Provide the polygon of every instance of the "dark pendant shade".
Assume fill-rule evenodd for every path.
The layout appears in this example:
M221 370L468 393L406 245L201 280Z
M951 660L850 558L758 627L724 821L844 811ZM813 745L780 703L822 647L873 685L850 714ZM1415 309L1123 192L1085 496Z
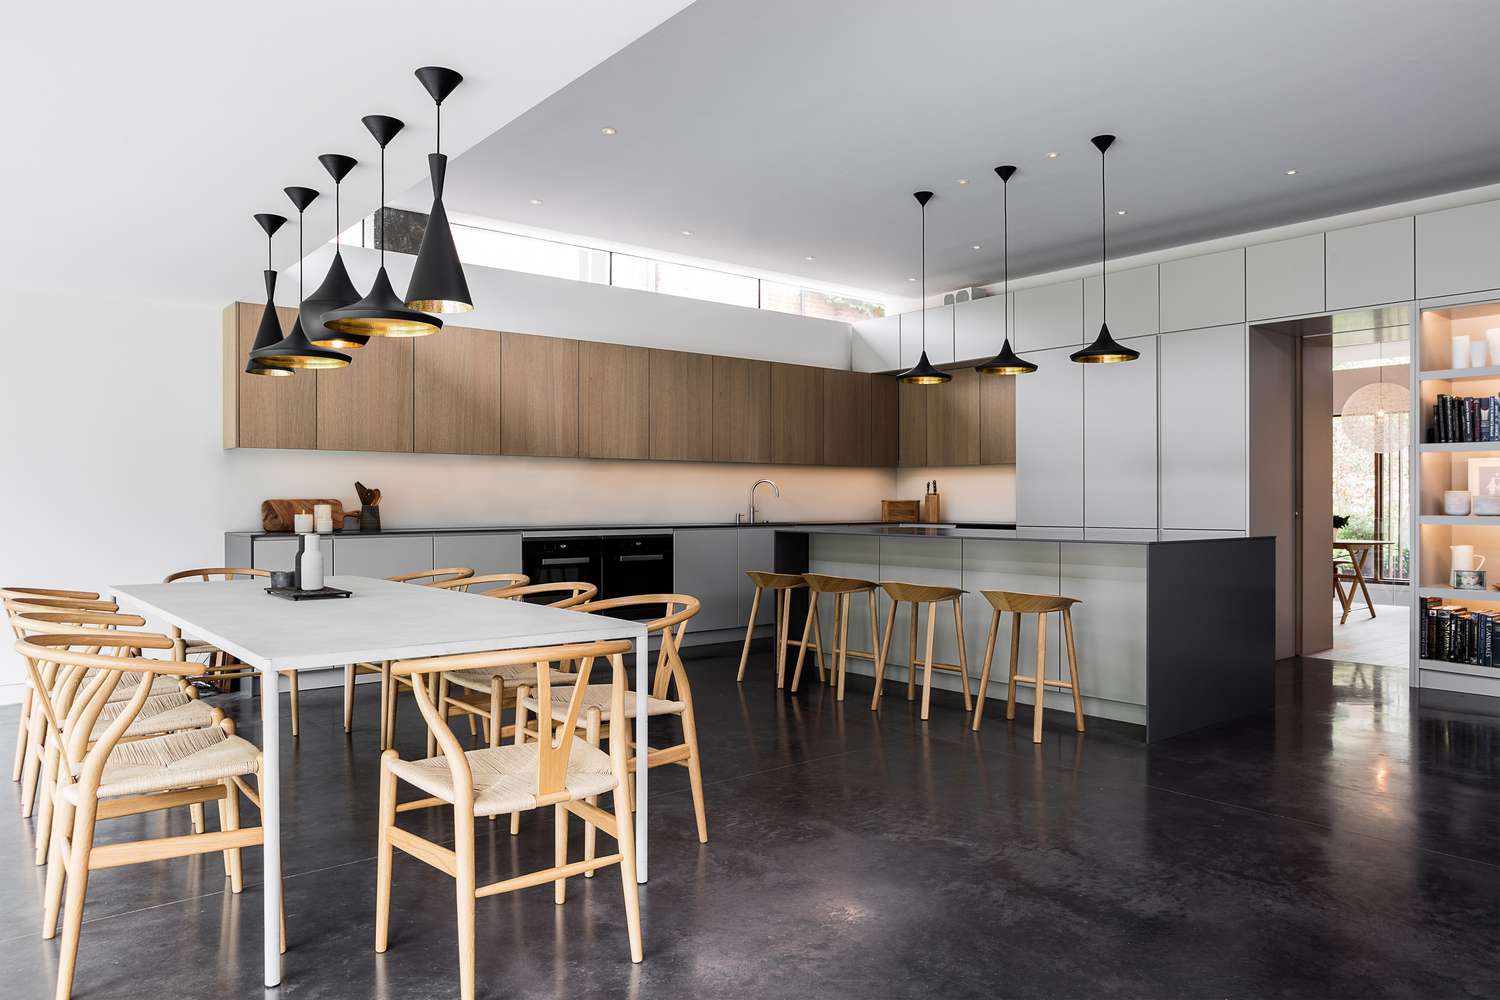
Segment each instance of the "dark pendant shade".
M290 333L281 341L251 353L250 359L265 366L296 370L310 370L340 368L350 364L351 356L329 349L315 346L309 342L304 332L300 314Z
M992 358L975 366L976 371L983 374L1000 375L1015 375L1032 373L1038 370L1037 365L1018 356L1013 350L1007 337L1004 341L1000 352Z
M277 272L271 269L263 271L266 289L266 303L251 350L251 355L244 370L246 374L274 376L289 376L294 374L290 369L268 366L255 360L253 355L255 351L277 344L284 338L274 300Z
M900 382L917 385L933 385L949 383L952 379L952 374L936 368L930 363L924 349L915 365L897 376Z
M328 313L358 303L360 296L348 273L340 252L336 250L335 256L323 283L300 305L299 318L305 330L316 331L310 341L317 346L335 349L359 349L371 339L367 335L342 333L326 328L324 318Z
M472 297L459 259L442 199L447 161L445 154L433 153L428 158L434 198L408 289L406 304L413 309L440 314L465 312L473 309Z
M436 317L407 307L393 289L385 267L381 266L367 295L351 305L329 312L323 316L324 327L336 333L370 336L415 337L436 333L442 328L442 321Z
M1070 359L1077 363L1116 363L1132 361L1138 359L1140 355L1138 351L1120 344L1111 336L1107 323L1101 325L1099 334L1093 343L1071 354Z

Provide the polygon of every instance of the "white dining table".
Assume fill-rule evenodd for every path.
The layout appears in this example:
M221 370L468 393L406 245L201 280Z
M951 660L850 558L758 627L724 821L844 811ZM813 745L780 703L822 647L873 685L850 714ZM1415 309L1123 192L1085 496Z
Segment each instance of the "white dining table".
M334 667L355 663L626 638L635 644L636 745L647 747L648 648L644 623L359 576L331 576L326 584L353 592L350 598L292 601L267 594L265 579L112 586L110 592L119 604L150 619L179 627L186 636L208 642L262 672L262 692L279 692L279 672ZM266 987L279 985L282 973L278 928L281 902L280 698L262 696L261 818L264 831L264 955ZM647 767L636 769L636 842L638 882L647 881Z

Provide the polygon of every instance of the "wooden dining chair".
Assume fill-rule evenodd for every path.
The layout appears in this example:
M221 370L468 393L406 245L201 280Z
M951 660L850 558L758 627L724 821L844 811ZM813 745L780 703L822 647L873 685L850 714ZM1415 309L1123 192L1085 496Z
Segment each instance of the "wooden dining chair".
M570 608L593 599L597 595L598 589L593 583L568 581L530 584L488 591L482 596L544 604L551 607Z
M379 733L379 744L382 750L391 745L393 721L393 702L401 684L392 684L389 662L360 662L345 666L343 720L345 734L352 732L354 695L354 688L357 676L363 674L381 674L381 701ZM429 587L446 587L474 578L475 570L469 567L453 566L429 570L425 569L398 574L384 578L389 582L406 583Z
M493 591L525 586L531 582L529 577L523 573L491 573L427 584L432 589L455 590L460 592L488 594Z
M657 749L645 748L646 766L652 768L674 764L687 768L699 843L708 843L700 757L691 690L679 653L688 623L702 608L698 598L673 593L615 598L588 602L574 610L608 615L619 610L660 607L663 615L645 624L647 633L661 637L651 692L647 700L648 717L677 716L683 727L682 743ZM582 703L585 714L575 719L590 746L599 746L601 739L615 740L616 734L628 748L634 743L630 722L637 717L635 694L627 690L623 718L617 730L612 723L621 717L615 713L610 701L612 693L609 684L590 684L585 690ZM519 687L516 694L515 742L520 745L528 738L537 739L543 727L540 722L527 728L527 712L541 720L544 702L532 684ZM571 707L571 691L552 689L549 718L553 724L567 722ZM594 858L595 836L592 826L585 825L585 860ZM627 763L632 773L639 767L642 755L637 747ZM520 813L511 813L511 834L519 833ZM597 716L587 710L598 708Z
M178 626L170 626L169 635L180 643L174 651L174 659L186 661L192 656L208 654L207 668L194 679L218 685L245 678L262 681L262 698L265 694L261 671L240 662L232 655L203 640L184 636ZM269 570L246 567L210 567L184 570L169 574L163 582L169 584L184 581L209 582L257 578L266 579L271 575ZM288 681L290 708L290 728L293 738L300 736L300 704L297 673L294 669L280 672ZM279 690L272 693L279 697Z
M460 991L462 1000L475 1000L476 898L552 883L557 905L566 902L566 879L612 865L620 865L626 925L632 963L643 958L632 818L627 804L628 765L625 741L611 741L609 754L576 737L579 716L592 716L597 728L600 709L582 707L596 659L604 659L610 666L610 710L615 718L623 717L626 685L623 656L633 643L619 640L496 652L472 653L397 662L392 669L399 675L412 677L415 700L442 753L420 760L404 761L396 750L386 750L381 759L376 893L375 952L386 953L389 943L393 854L397 849L452 877L455 881ZM566 720L535 742L465 751L419 678L452 670L526 667L535 675L540 702L552 703L551 664L560 660L578 663ZM550 806L555 810L554 865L481 886L476 884L475 819ZM451 807L455 826L452 848L397 826L398 813L436 807ZM588 860L568 861L568 823L570 814L616 838L618 852ZM398 781L404 781L426 794L413 801L398 803ZM607 813L588 799L613 792L613 813Z
M121 741L147 704L155 677L189 678L200 675L201 664L143 656L144 651L172 652L181 639L155 634L96 629L87 632L35 635L15 644L40 688L39 663L86 674L88 680L65 714L48 698L39 699L51 739L62 749L63 761L53 793L56 820L51 832L44 901L43 938L57 937L59 913L62 919L55 1000L68 1000L72 992L90 873L96 870L207 853L224 853L232 893L243 889L239 851L264 843L261 827L240 825L239 794L258 804L258 798L246 780L261 773L261 753L253 744L235 735L231 719L209 727L127 743ZM97 822L192 803L217 803L221 825L218 831L94 844ZM93 739L110 696L125 676L138 677L129 700Z

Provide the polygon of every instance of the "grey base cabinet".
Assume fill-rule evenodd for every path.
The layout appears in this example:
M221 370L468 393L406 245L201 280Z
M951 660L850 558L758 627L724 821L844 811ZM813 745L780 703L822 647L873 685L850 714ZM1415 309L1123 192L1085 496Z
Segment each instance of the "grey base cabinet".
M754 597L755 586L746 574L750 571L772 571L774 566L775 544L775 528L740 528L738 532L738 560L737 583L739 596L736 623L737 627L747 622ZM770 625L774 623L775 596L768 592L763 594L756 618L756 625Z
M674 587L676 592L697 597L701 603L700 613L689 623L689 634L734 627L742 622L739 616L738 549L738 528L679 529L673 535Z
M388 536L365 536L337 537L332 540L332 557L330 571L334 574L384 578L395 575L433 569L433 537L429 535L392 535Z
M434 535L433 540L433 568L466 567L473 569L476 575L499 573L522 573L521 532L503 532L499 533L472 533L449 535Z

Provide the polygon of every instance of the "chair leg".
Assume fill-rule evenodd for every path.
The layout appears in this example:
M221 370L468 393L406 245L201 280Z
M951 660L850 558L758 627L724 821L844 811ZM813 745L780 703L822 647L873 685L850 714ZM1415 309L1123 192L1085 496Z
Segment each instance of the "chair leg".
M634 819L628 806L625 790L617 785L612 797L618 835L617 840L621 855L620 868L626 914L626 918L632 963L640 963L643 958L643 953L634 841ZM625 785L633 784L627 775L620 775L620 782Z
M883 692L883 684L893 632L898 603L893 603L882 638L873 645L876 655L874 690L871 703L871 710L877 712ZM873 590L871 596L872 642L874 640L876 607Z
M397 784L395 775L388 765L399 756L394 750L385 750L382 755L380 773L377 864L375 939L374 950L378 953L384 953L388 946L393 850L388 832L395 825Z
M970 711L973 706L971 698L966 653L966 648L960 598L954 598L952 603L958 650L960 674L965 711Z
M448 695L448 684L445 674L434 674L429 682L434 689L433 698L441 724L449 725L448 721L450 713L447 701ZM436 734L429 728L427 734L426 756L430 758L436 756ZM422 683L423 679L414 675L412 679L413 683Z
M789 588L776 591L777 610L776 619L776 686L779 691L785 687L786 651L789 636L790 605L792 592Z
M554 806L554 866L560 868L567 864L568 820L569 814L565 804L559 803ZM566 877L554 879L554 903L561 906L566 901Z
M1067 653L1069 676L1075 713L1076 730L1081 733L1085 731L1084 717L1081 708L1081 697L1079 686L1077 658L1070 609L1065 608L1062 612Z
M38 791L38 780L46 754L46 714L37 707L30 715L28 722L29 731L27 736L28 752L22 766L21 783L21 815L28 818L32 815Z
M684 741L688 748L687 765L699 843L707 843L708 839L699 747L696 730L696 723L691 701L685 699L685 706L681 719L684 735Z
M1037 643L1035 671L1035 687L1033 733L1033 743L1040 743L1044 710L1045 694L1045 654L1047 613L1039 613L1038 618Z
M462 1000L475 1000L475 913L476 907L475 884L475 840L473 816L459 813L455 809L455 883L461 995Z
M55 819L54 812L57 806L54 794L60 772L60 751L55 740L48 740L45 753L38 776L36 794L39 800L35 829L36 846L35 864L40 865L45 863L47 855L47 846Z
M796 693L799 687L801 674L810 636L815 622L817 611L817 597L816 593L810 593L808 611L794 668L791 686L792 693ZM821 650L819 656L819 669L821 674Z
M290 715L290 727L292 738L297 738L300 734L300 703L297 670L286 671L289 683Z
M815 615L813 621L813 642L814 656L820 683L827 683L827 674L824 669L823 656L823 639L821 631L821 615ZM833 652L830 652L830 665L828 669L832 669L831 657Z
M746 633L742 649L742 654L736 679L737 683L743 683L746 672L756 618L763 588L756 586L753 594L752 603L746 628Z
M515 711L515 724L514 743L519 746L526 741L527 709L524 702L529 693L529 688L522 686L516 690ZM520 818L520 812L513 812L510 816L510 832L513 836L519 834ZM539 738L542 734L542 722L543 716L539 710L538 717Z
M390 661L383 661L381 665L381 697L380 748L382 752L393 747L394 739L394 724L395 712L394 703L399 692L391 672Z
M67 833L72 821L72 807L63 801L58 808L58 823L52 830L48 843L47 874L44 896L43 939L50 940L56 936L63 895L69 848Z
M913 600L910 604L910 620L908 662L907 693L907 699L909 703L915 700L916 682L916 673L918 661L916 653L917 649L918 605Z
M927 615L927 622L923 679L923 689L920 718L924 721L928 719L929 713L934 653L936 603L929 601L926 605Z
M850 593L840 594L836 602L836 610L839 609L837 622L838 626L837 692L836 701L843 702L845 694L845 681L847 670L848 627L851 598Z
M344 692L343 721L345 734L352 732L353 704L353 699L355 687L355 668L353 664L345 665L344 680Z
M975 732L979 732L983 713L988 694L988 688L996 642L998 637L998 630L1001 618L1001 612L996 610L992 612L992 617L988 632L981 675L977 686L975 707L971 730Z
M17 730L17 744L13 764L12 782L19 781L22 776L27 753L30 730L30 720L33 692L28 681L24 690Z
M504 685L502 680L498 678L492 678L489 704L490 714L488 729L488 745L493 748L498 748L501 743L503 700Z
M205 832L206 826L206 818L204 804L201 802L194 802L189 805L192 829L194 834L201 834Z
M1018 612L1013 612L1011 616L1011 634L1009 668L1009 673L1007 686L1006 719L1010 721L1015 719L1016 692L1019 658L1020 631L1022 626L1022 615Z
M90 798L75 810L72 835L67 860L66 900L63 914L62 937L59 953L56 1000L66 1000L70 997L74 976L89 873L89 859L93 842L96 805Z
M601 737L601 716L598 709L595 707L590 709L585 720L585 738L589 745L598 749ZM584 860L592 861L596 856L597 827L592 822L584 822ZM585 799L589 804L598 806L598 795ZM591 870L584 873L584 878L592 878L596 872Z
M225 797L217 801L220 830L231 831L240 829L238 789L232 779L225 779L222 783L225 790ZM232 894L240 894L243 886L241 848L231 848L223 852L226 872Z

